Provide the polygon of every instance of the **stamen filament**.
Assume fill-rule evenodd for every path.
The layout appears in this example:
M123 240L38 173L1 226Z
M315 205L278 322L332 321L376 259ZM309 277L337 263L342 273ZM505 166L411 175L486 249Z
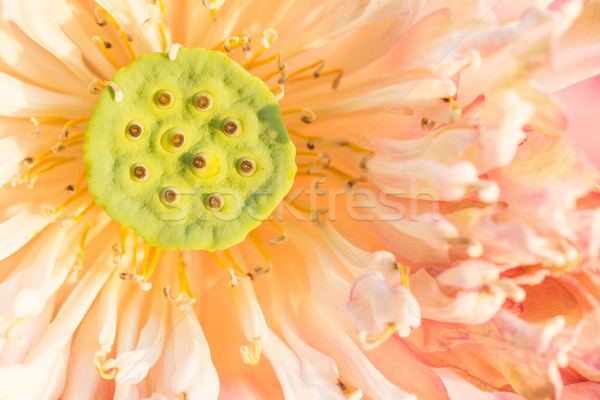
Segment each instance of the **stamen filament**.
M322 68L322 65L324 65L324 60L322 59L309 65L305 67L299 69L291 73L287 76L287 79L292 79L293 77L313 68L318 67Z
M409 269L407 268L409 267L404 264L396 262L396 267L400 270L401 278L401 282L402 286L408 290L410 290L409 283L408 275Z
M121 31L121 38L130 56L132 61L134 61L137 59L137 55L133 49L129 40L129 38L126 32L125 31Z
M306 114L301 118L303 122L308 123L310 123L315 121L316 117L315 113L311 110L306 108L293 108L295 109L291 109L283 110L281 111L281 115L284 116L296 114Z
M121 68L120 64L117 62L107 49L104 42L103 42L101 38L97 36L93 36L92 40L99 48L105 57L117 70Z
M283 243L287 238L285 231L281 225L276 221L272 219L267 220L280 234L280 236L274 237L269 240L269 243L274 245Z
M107 23L100 18L103 17L99 14L102 14L117 30L121 30L121 28L117 21L113 18L111 14L106 11L103 7L98 6L95 9L96 22L100 25L102 26L106 24Z
M75 192L78 192L83 182L87 176L87 172L85 169L80 175L77 180L73 188L74 193Z
M126 241L129 235L130 229L122 225L119 225L118 236L119 234L119 242L121 249L121 257L125 255L126 253Z
M261 237L257 230L253 230L248 235L249 239L254 243L263 257L267 266L265 272L269 272L272 266L271 258L269 253L263 242Z
M143 255L141 274L142 276L146 276L147 270L147 265L151 248L151 247L145 240L144 243L144 257Z
M88 122L90 120L91 116L87 116L83 117L71 120L64 124L61 134L60 139L62 140L67 139L69 132L70 128L71 128L76 125L84 122Z
M224 251L223 249L223 253L227 259L232 265L235 271L243 276L248 276L247 272L240 267L234 259L229 249L225 249Z
M332 88L335 89L339 86L339 83L343 74L342 70L338 68L339 69L334 69L323 72L315 73L307 75L305 75L295 78L295 81L299 81L317 78L320 77L329 76L327 75L337 74L337 76L332 83ZM288 76L289 80L290 76Z
M167 51L168 47L168 43L165 31L163 24L161 20L158 20L159 31L161 36L162 46L162 51L165 52Z
M84 210L77 215L73 220L73 223L77 223L78 222L88 213L97 206L95 202L92 200L84 209Z
M79 244L79 251L77 261L78 259L77 266L79 267L83 267L83 259L84 255L85 243L88 233L92 226L92 224L88 224L84 230L83 230Z
M88 191L86 190L80 190L82 191L78 191L72 195L64 202L57 208L54 211L54 215L58 215L61 211L84 195L88 193Z
M133 247L132 258L132 262L131 267L132 265L132 275L136 275L137 265L137 257L139 245L139 239L137 235L134 230L133 235Z
M179 287L179 293L181 294L185 292L190 297L192 301L195 301L195 297L192 291L190 286L189 281L187 274L187 266L183 259L182 252L179 252L177 259Z
M153 256L147 271L146 272L143 276L143 280L148 278L152 275L156 268L158 262L162 253L162 248L158 247L154 247L154 251Z
M393 334L397 332L397 327L395 324L389 323L386 329L385 329L379 334L370 342L368 336L365 331L359 334L359 341L365 350L370 350L375 348L379 346L388 340Z
M252 365L256 365L260 360L260 355L262 347L262 340L259 338L253 338L250 350L246 345L239 347L242 355L242 359L245 364Z

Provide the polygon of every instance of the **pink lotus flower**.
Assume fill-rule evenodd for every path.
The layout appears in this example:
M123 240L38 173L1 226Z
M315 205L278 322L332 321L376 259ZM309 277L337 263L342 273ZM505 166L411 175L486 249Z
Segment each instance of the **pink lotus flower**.
M600 263L600 205L597 184L598 151L595 140L600 66L600 3L596 1L423 1L301 1L55 0L0 0L0 183L2 187L0 233L0 399L361 399L600 399ZM183 46L222 52L266 84L281 107L281 115L296 149L294 186L270 217L238 244L220 251L170 250L151 245L144 234L110 218L90 194L83 152L85 129L101 93L117 103L136 97L112 76L144 53L163 52L174 62Z

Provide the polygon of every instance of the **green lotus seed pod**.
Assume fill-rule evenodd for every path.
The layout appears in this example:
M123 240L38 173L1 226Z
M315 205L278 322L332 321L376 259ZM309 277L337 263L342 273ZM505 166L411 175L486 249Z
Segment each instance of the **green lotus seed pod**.
M173 61L164 53L144 54L129 66L117 71L113 79L123 96L117 102L114 89L107 89L101 95L86 129L84 155L88 177L88 188L97 203L117 222L133 229L151 245L167 249L202 249L211 251L225 249L240 242L272 212L291 187L296 170L295 151L281 118L279 104L265 84L222 53L208 50L181 48Z

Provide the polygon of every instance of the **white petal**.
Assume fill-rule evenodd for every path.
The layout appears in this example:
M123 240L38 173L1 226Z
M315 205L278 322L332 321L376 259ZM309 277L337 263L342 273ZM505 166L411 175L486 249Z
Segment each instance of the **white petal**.
M184 315L176 315L178 323L175 328L174 339L176 368L171 378L171 389L178 394L185 393L188 400L199 399L217 399L219 395L219 378L216 370L211 361L211 356L209 347L199 323L193 312L188 312Z
M344 397L340 389L336 386L337 381L328 381L320 377L315 365L311 364L308 359L300 359L274 332L269 332L269 336L263 343L263 352L272 364L282 388L286 399L308 399L323 400L336 399L343 400Z

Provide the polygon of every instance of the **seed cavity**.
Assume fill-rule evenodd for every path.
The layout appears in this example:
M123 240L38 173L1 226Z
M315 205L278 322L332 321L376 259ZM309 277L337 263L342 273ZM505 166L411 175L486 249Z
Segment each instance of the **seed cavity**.
M170 91L164 90L160 90L155 93L154 97L154 101L157 106L157 107L165 109L168 108L173 105L174 101L174 95Z
M173 207L180 203L181 199L181 193L178 189L169 186L162 189L160 193L160 199L163 204L170 207Z
M131 166L130 171L130 173L133 180L140 183L145 182L149 179L150 174L149 169L145 164L141 163L135 163Z
M137 120L132 120L127 126L125 130L126 137L131 141L135 141L139 140L142 136L144 132L144 125L141 121Z
M208 111L212 109L214 105L214 99L211 93L204 91L200 91L193 96L193 103L194 107L200 111Z
M206 194L204 201L205 207L210 210L217 211L221 210L223 207L225 202L224 201L224 197L220 194L216 193L212 193L207 195Z
M218 159L212 153L206 152L202 152L195 155L192 160L191 165L191 169L193 174L200 178L209 178L216 175L219 172L220 166Z
M223 120L221 125L221 129L226 135L226 136L234 138L239 136L242 132L242 124L237 118L233 117L228 117Z
M185 144L186 140L186 136L182 129L178 128L171 128L164 132L161 138L161 145L163 149L169 152L176 152L182 149Z
M256 163L252 158L246 157L242 157L237 161L236 165L236 169L239 175L246 177L249 177L255 174L257 168Z

